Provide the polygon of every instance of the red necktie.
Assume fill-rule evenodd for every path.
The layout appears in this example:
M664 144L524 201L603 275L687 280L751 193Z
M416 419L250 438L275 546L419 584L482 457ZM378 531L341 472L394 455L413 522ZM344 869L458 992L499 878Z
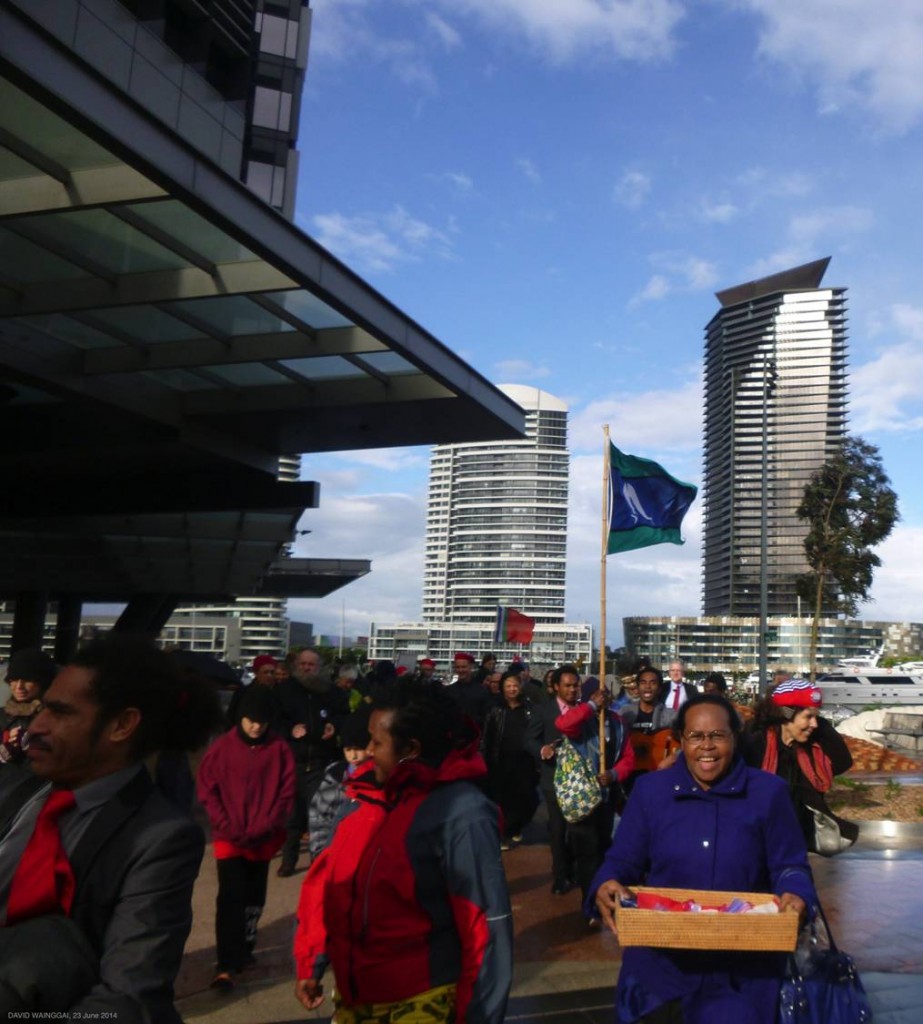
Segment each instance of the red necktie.
M680 705L680 687L678 683L674 691L673 704L673 710L678 710Z
M31 918L61 912L69 914L75 890L75 879L62 843L58 823L59 816L76 805L74 794L69 789L51 792L39 814L31 837L25 848L11 883L7 905L7 925Z

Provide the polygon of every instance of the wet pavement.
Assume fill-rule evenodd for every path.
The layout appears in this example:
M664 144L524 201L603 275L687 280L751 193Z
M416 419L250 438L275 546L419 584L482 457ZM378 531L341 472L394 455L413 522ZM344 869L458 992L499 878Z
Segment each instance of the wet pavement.
M920 883L923 858L923 825L899 826L886 823L874 829L870 826L855 847L835 859L811 858L820 895L838 945L854 957L870 996L876 1024L917 1024L923 1017L923 887ZM550 855L538 821L526 831L526 842L503 855L509 880L515 923L515 977L507 1021L522 1024L604 1024L613 1022L613 992L620 961L619 947L612 934L589 930L579 913L579 892L557 897L550 895ZM179 1011L188 1024L274 1024L328 1020L329 1004L309 1015L294 1001L290 951L293 916L304 872L283 880L271 873L267 908L261 925L256 967L245 973L233 992L221 995L208 989L214 966L213 912L216 886L214 863L208 852L194 896L195 921L177 987Z

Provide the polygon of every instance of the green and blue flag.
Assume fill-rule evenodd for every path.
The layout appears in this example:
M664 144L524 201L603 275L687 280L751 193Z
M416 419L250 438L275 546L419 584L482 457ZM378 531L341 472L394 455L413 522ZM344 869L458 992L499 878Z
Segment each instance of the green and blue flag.
M695 486L675 479L657 463L651 460L624 454L610 442L609 479L609 530L607 554L623 552L661 543L684 544L680 531L683 517L698 493Z

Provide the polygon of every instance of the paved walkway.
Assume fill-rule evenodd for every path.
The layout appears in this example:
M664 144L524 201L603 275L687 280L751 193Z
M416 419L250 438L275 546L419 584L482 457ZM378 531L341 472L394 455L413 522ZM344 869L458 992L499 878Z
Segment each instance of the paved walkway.
M920 834L909 839L865 838L852 850L834 859L812 858L819 890L838 943L855 958L872 1002L876 1024L918 1024L923 1017L923 887L920 883L923 854L923 827L913 827ZM515 919L515 980L507 1021L523 1024L612 1024L612 999L621 954L612 934L589 931L578 912L579 894L552 897L549 886L550 853L541 841L543 829L536 822L526 834L526 843L505 855ZM331 1012L328 1004L308 1016L294 1000L290 953L292 920L303 873L284 880L271 875L268 903L260 932L257 966L243 975L234 993L220 994L207 989L214 967L213 909L216 886L214 863L208 853L195 891L195 919L177 988L179 1010L187 1024L281 1024L308 1020L325 1021Z

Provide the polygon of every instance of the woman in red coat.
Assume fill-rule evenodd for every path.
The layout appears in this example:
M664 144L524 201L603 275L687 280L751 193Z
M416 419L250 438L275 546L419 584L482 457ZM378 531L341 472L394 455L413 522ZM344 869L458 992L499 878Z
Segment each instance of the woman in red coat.
M197 794L209 819L219 882L216 909L217 972L211 987L227 991L234 987L234 976L252 963L258 923L265 903L269 862L285 840L285 825L295 797L295 761L286 741L268 730L271 706L269 689L251 684L239 703L239 723L213 743L202 760L197 779Z
M497 808L471 783L487 774L477 747L477 737L450 696L431 687L424 692L405 685L380 698L369 723L375 783L355 783L350 794L356 806L340 823L329 846L311 866L302 888L295 942L296 998L310 1011L323 1002L322 976L329 961L336 981L337 1022L362 1024L407 1017L430 1024L501 1024L512 977L512 933L510 904L501 861Z

